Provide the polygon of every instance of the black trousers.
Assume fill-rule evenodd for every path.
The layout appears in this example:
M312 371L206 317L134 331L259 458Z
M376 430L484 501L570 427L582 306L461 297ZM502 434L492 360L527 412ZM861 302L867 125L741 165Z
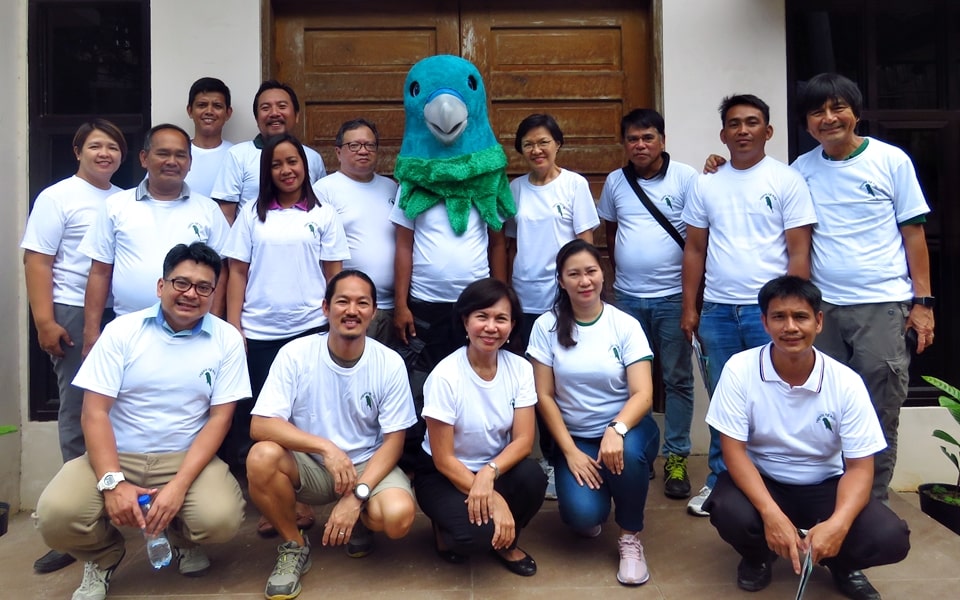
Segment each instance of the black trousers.
M460 554L477 554L490 550L495 528L493 520L480 526L469 523L466 496L435 468L432 457L421 451L413 482L418 502L421 508L439 530L443 544L448 549ZM502 473L494 484L494 489L504 497L514 518L517 534L511 548L516 547L521 530L527 526L542 505L547 482L545 474L537 462L531 459L524 459L508 471Z
M854 521L836 557L823 560L822 565L846 571L900 562L910 549L908 524L881 502L872 498ZM736 485L728 472L722 472L704 507L710 514L710 519L723 540L730 544L744 558L753 562L765 561L770 551L765 540L763 523L759 513ZM829 518L834 511L839 477L829 479L815 485L788 485L763 476L767 490L786 515L798 528L807 529Z

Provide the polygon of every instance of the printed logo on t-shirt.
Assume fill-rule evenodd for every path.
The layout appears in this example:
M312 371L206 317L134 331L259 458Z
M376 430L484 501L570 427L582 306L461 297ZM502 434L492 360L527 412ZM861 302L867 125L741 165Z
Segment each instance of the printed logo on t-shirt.
M202 234L201 236L202 224L195 222L189 224L189 228L193 231L199 241L203 241Z
M877 184L871 181L863 181L858 187L868 194L874 200L883 200L879 197L877 195L878 188Z
M762 195L761 199L764 203L768 209L772 212L773 210L773 204L776 200L776 195L769 193Z
M615 359L619 362L621 361L621 351L619 346L617 345L612 345L609 350L613 355Z
M674 199L669 195L665 195L667 196L663 196L662 201L664 203L672 210L674 208L673 205Z
M388 203L392 206L395 204L396 198L394 195L392 195L387 198Z
M563 207L561 203L556 203L553 207L554 209L562 219L563 215L564 217L563 211Z
M212 393L212 388L213 378L215 373L212 368L205 368L200 372L199 377L203 378Z
M362 400L367 409L373 409L374 397L370 392L365 392L361 397Z
M515 409L515 405L516 399L515 397L510 399L510 405L511 409Z
M320 231L319 224L315 222L311 221L312 222L306 222L304 226L309 229L310 233L315 239L319 239Z
M824 413L817 416L816 422L820 423L827 431L833 432L835 431L834 427L835 419L834 415L831 413Z

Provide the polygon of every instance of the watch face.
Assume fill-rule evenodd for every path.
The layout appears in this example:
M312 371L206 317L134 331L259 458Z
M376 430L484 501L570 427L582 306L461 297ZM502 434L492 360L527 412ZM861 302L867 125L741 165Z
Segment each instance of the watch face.
M364 483L360 483L355 487L354 494L357 498L364 501L368 499L370 495L370 487Z
M107 488L115 486L116 484L115 476L111 473L109 473L104 476L103 483L104 487L108 487Z
M621 422L614 422L611 426L617 434L622 435L620 436L625 436L628 430L625 424Z

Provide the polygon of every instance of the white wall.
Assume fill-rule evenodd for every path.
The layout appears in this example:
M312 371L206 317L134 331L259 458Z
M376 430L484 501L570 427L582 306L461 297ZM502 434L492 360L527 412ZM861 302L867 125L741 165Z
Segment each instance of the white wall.
M767 153L783 161L787 160L787 128L789 121L786 111L787 87L784 0L662 0L662 69L663 111L666 124L667 149L674 158L699 168L708 153L729 154L719 140L721 124L717 109L723 97L735 93L753 93L770 105L774 136L767 145Z
M26 321L19 316L25 314L26 304L18 244L27 209L23 200L27 194L27 141L26 38L26 2L11 2L0 5L0 23L4 23L7 34L0 37L0 81L5 82L6 92L0 96L0 128L9 133L0 162L0 179L4 184L7 196L0 221L0 254L9 258L0 262L0 314L2 318L2 334L8 343L0 344L0 424L21 426L21 415L26 415L26 345L9 341L26 339ZM0 437L0 499L16 507L20 504L19 478L21 433Z
M252 111L253 96L261 81L261 0L165 0L151 2L151 73L152 123L173 122L193 134L193 124L186 115L189 86L198 78L208 76L220 78L230 87L234 112L225 129L225 138L236 142L255 137L257 130Z

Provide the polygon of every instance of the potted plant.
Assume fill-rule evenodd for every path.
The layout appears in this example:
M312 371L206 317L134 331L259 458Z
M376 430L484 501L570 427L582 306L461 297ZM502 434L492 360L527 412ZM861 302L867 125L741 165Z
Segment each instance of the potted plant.
M942 453L951 461L958 472L957 484L935 483L922 484L918 488L921 510L956 533L960 536L960 457L960 442L948 433L940 429L935 429L932 434L936 438L956 448L958 452L952 452L947 446L941 445ZM938 399L940 406L946 407L955 421L960 425L960 390L935 377L923 376L923 380L948 395L941 395Z
M0 536L4 535L7 531L10 505L8 503L0 501ZM0 436L18 431L17 430L16 426L4 425L0 425Z

